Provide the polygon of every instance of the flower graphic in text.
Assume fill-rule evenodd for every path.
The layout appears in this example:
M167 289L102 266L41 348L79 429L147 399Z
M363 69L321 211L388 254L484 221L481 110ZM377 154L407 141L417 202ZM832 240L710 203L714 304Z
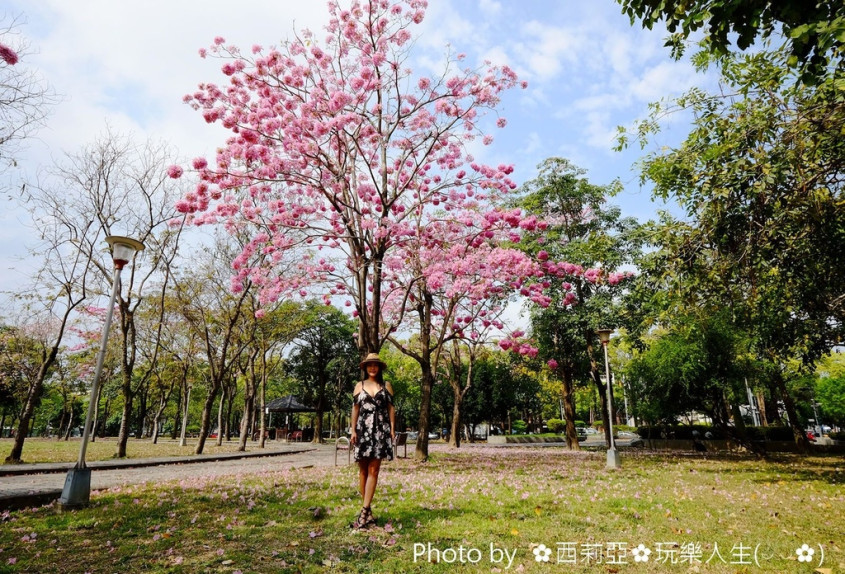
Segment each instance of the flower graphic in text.
M547 547L543 544L540 544L533 549L534 554L536 562L548 562L550 558L551 553L551 549Z
M804 544L796 550L799 562L810 562L814 553L814 549L806 544Z
M640 544L636 547L631 550L633 557L634 555L635 562L647 562L652 551L644 545Z

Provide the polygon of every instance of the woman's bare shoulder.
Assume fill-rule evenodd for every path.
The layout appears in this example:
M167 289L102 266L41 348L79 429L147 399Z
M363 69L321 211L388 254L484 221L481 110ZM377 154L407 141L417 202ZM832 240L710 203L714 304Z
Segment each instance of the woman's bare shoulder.
M359 381L356 385L353 391L353 395L357 395L361 392L363 387L362 382Z
M385 381L385 389L392 395L394 395L394 393L392 385L389 381Z

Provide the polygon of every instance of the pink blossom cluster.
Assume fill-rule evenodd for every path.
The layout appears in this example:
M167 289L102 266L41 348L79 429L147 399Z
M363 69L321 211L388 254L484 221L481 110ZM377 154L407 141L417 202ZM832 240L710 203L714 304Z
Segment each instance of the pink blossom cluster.
M489 65L480 73L468 68L451 68L446 76L416 77L403 65L411 45L411 29L423 20L428 3L423 0L354 0L346 7L336 0L329 4L330 20L322 39L307 29L279 47L253 46L247 54L219 37L200 56L222 59L223 84L205 83L183 99L208 122L221 124L230 134L213 159L195 158L188 167L174 166L167 171L171 178L191 169L199 183L176 204L190 224L221 224L233 230L254 229L253 237L233 263L233 290L250 281L259 286L263 303L293 294L309 294L318 288L327 304L342 296L358 317L396 329L415 286L421 283L444 300L460 299L473 309L458 320L442 306L440 319L464 333L477 333L495 324L489 316L512 296L522 295L542 305L548 305L543 278L552 271L517 250L499 247L502 241L518 242L524 232L542 232L546 223L512 210L495 209L500 198L514 189L513 165L485 165L474 159L467 146L479 138L489 144L479 127L484 116L495 111L503 91L522 85L511 68ZM506 127L506 118L497 118L497 127Z
M4 44L0 43L0 58L8 65L14 65L18 63L19 58L17 53L11 48Z

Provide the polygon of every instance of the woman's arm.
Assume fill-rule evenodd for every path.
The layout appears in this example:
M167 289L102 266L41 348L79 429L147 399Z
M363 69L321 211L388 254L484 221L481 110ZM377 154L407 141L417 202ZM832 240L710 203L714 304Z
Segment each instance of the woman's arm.
M391 428L391 440L395 441L396 432L395 409L392 401L390 401L388 405L388 411ZM385 382L385 387L388 393L393 397L393 390L392 386L389 382Z

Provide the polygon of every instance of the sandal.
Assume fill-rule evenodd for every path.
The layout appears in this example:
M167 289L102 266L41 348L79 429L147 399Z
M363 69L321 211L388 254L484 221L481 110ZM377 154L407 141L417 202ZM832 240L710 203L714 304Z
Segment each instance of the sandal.
M369 525L368 518L372 518L368 508L362 508L358 516L353 522L350 526L352 529L357 530L363 529Z
M372 525L376 525L376 519L373 515L371 511L370 507L367 507L363 510L366 510L366 516L365 520L364 527L367 527Z

